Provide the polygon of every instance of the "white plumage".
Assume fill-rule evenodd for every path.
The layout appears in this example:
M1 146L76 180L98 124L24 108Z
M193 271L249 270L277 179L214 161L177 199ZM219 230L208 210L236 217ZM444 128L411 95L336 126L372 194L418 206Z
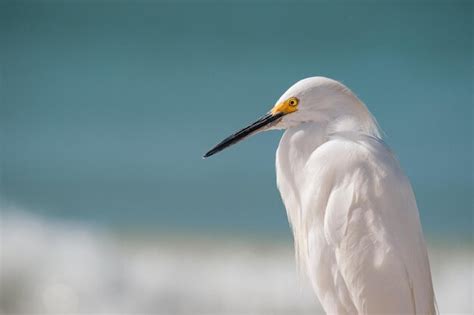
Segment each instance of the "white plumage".
M339 82L321 77L313 77L298 82L282 95L271 113L273 120L267 117L264 125L256 123L226 139L210 152L211 155L251 134L267 129L286 129L278 148L276 156L277 183L293 230L296 255L301 271L307 275L325 311L329 314L435 314L436 310L427 250L424 241L416 201L409 181L402 171L397 160L382 139L376 122L365 106L352 92ZM295 99L297 104L293 106L288 106L289 99Z

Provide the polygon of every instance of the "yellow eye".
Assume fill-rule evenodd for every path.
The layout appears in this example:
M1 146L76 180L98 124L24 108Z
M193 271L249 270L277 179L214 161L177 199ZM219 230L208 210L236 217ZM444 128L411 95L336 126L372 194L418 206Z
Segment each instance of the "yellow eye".
M298 105L299 100L297 99L299 98L293 97L288 100L288 104L293 107L297 105Z

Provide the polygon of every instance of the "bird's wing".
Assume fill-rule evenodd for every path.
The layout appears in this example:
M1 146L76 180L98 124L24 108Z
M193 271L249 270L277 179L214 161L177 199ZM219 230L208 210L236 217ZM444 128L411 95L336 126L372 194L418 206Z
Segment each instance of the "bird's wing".
M317 149L307 164L307 178L314 184L305 183L305 187L310 187L317 183L318 192L305 191L306 200L302 202L307 231L308 235L320 233L328 246L334 254L336 270L331 271L335 278L342 277L346 291L358 313L369 314L393 313L404 314L435 314L434 297L427 251L422 233L416 201L409 182L401 170L398 163L386 146L378 140L368 138L356 141L347 139L333 139ZM319 244L311 244L312 238L308 237L308 267L311 268L311 248ZM319 224L316 223L318 211L322 213ZM315 209L313 205L326 205L321 209ZM321 185L325 185L326 193L322 193ZM323 231L315 231L323 225Z

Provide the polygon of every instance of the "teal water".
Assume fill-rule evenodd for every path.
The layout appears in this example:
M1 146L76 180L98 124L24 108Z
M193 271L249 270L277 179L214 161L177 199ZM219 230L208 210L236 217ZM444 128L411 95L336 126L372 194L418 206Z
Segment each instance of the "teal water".
M472 127L473 47L472 2L296 3L237 3L103 2L4 2L0 5L2 172L1 195L5 202L45 216L80 220L135 229L200 231L204 233L253 234L288 234L286 215L275 184L274 154L281 133L276 132L259 135L209 160L201 160L202 154L219 140L267 111L289 85L306 76L324 75L344 82L365 102L376 117L414 186L425 231L430 238L467 239L472 233L473 178L472 159Z

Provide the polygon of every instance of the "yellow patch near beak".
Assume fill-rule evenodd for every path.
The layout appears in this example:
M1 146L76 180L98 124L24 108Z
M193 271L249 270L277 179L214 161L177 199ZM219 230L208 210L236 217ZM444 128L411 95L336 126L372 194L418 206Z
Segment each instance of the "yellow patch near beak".
M287 114L297 111L297 107L299 102L298 98L294 97L292 97L280 103L279 103L272 108L271 113L273 115L280 113Z

